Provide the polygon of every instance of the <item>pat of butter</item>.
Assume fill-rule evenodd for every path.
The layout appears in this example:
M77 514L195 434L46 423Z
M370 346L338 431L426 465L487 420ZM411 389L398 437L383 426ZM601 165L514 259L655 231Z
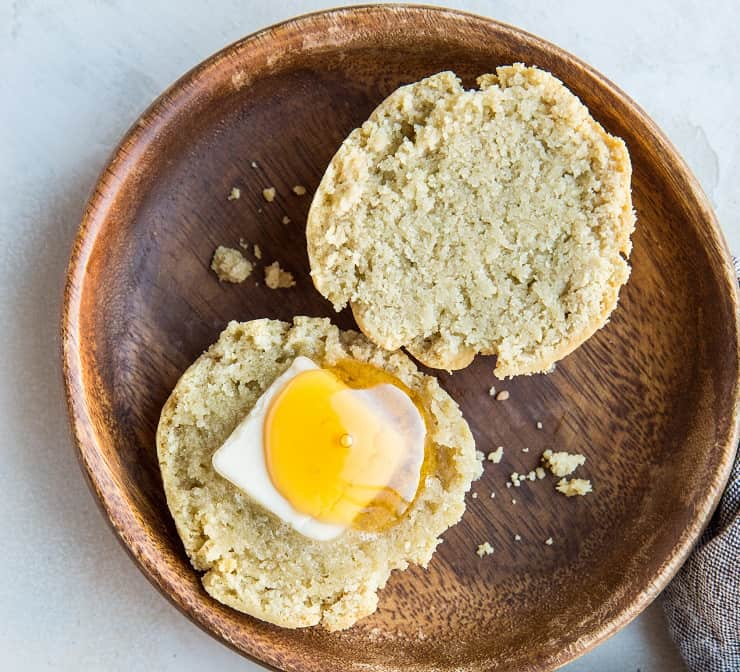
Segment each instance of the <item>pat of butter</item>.
M321 368L308 358L299 355L293 362L290 367L271 384L258 400L247 416L241 421L219 449L213 455L212 464L216 472L241 490L261 506L270 511L303 535L319 541L335 538L345 530L343 526L324 523L296 510L275 488L268 473L264 455L264 420L270 405L275 397L292 378L302 372Z

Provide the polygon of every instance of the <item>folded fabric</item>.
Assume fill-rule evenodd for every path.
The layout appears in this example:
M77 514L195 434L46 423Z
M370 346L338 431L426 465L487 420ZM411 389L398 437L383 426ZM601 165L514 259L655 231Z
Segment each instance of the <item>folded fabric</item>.
M714 516L688 560L664 592L663 605L670 632L691 672L740 672L740 453L736 458L729 482Z

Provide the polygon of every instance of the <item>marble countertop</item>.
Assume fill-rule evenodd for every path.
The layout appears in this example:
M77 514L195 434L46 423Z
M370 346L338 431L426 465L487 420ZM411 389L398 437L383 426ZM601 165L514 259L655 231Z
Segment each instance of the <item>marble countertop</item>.
M71 242L89 191L113 146L144 108L177 77L216 50L250 32L290 16L326 6L323 2L168 1L78 0L67 3L37 0L0 1L0 311L0 340L5 352L0 364L0 460L6 536L0 561L4 577L0 589L0 668L33 670L260 670L208 636L182 616L147 583L115 539L84 483L69 437L61 382L57 333L64 273ZM716 209L732 250L740 254L740 45L735 32L740 23L740 5L732 0L712 3L712 8L683 0L554 3L544 0L452 2L445 3L496 18L543 36L591 63L636 99L664 129L697 174ZM684 668L667 634L659 605L654 605L615 637L565 668L569 672L602 671L674 672Z

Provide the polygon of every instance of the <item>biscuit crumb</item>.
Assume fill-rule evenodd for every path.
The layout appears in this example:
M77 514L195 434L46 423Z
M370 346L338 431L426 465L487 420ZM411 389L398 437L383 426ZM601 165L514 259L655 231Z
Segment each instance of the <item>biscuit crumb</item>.
M515 534L514 537L514 541L518 541L517 542L521 540L521 536L519 534Z
M535 481L537 477L535 471L533 470L529 472L526 477L529 481Z
M479 557L483 557L491 554L495 551L489 542L485 542L478 546L476 552Z
M236 90L239 90L245 86L249 79L248 73L244 70L240 70L231 75L231 80L232 84Z
M239 283L243 282L251 273L253 269L252 264L243 256L239 250L222 246L218 246L214 253L211 264L211 269L215 272L218 277L220 282Z
M491 386L488 393L491 396L495 396L496 392L496 390L495 386Z
M499 401L504 401L509 399L510 395L510 393L506 390L502 390L495 395L495 399Z
M539 466L534 469L537 479L540 480L544 479L546 475L545 469Z
M252 161L250 165L254 169L258 168L258 166L257 162L253 161Z
M255 244L253 250L254 255L256 259L261 260L262 258L262 253L261 249L259 245Z
M521 449L523 453L527 453L529 452L529 448L527 447Z
M516 504L517 502L518 501L514 498L512 498L511 501L512 504Z
M307 191L305 187L301 185L295 185L292 189L292 190L296 195L301 196L305 195Z
M296 284L292 274L280 268L279 263L276 261L264 268L265 274L265 283L270 289L287 288L293 287Z
M490 495L490 498L495 498L495 496L496 496L494 491L492 491Z
M575 478L571 479L561 478L556 485L556 490L567 497L578 496L584 496L592 491L592 486L590 480L586 479Z
M509 488L513 487L512 486L512 484L510 481L506 483L506 487Z
M496 464L500 463L502 459L503 453L503 446L498 446L495 451L489 452L487 456L488 460Z
M553 545L553 541L552 537L548 537L550 538L546 539L544 543L549 546Z
M267 202L271 202L274 200L276 193L276 189L273 187L263 188L262 193L263 197Z
M522 476L517 472L513 472L510 476L510 480L511 484L515 487L520 487L521 483L521 481L525 479L526 478Z
M546 449L541 458L542 463L556 476L561 477L569 475L579 467L584 464L586 460L585 456L578 454L573 454L566 452L556 452Z
M543 425L541 421L537 421L536 423L536 427L538 430L542 430L543 429Z
M291 220L287 215L282 217L282 223L286 225L291 223Z
M232 187L232 188L227 198L228 201L238 200L240 198L241 194L241 190L237 187Z

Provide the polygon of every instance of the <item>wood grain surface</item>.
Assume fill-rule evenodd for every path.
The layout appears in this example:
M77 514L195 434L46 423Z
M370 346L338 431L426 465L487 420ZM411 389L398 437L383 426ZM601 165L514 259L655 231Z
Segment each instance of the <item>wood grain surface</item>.
M673 148L639 108L603 77L573 57L538 38L489 20L441 9L400 7L365 7L309 15L260 32L220 52L168 89L131 129L105 169L90 200L74 248L67 281L63 322L63 352L70 416L84 471L115 531L148 578L195 622L239 651L274 668L289 670L548 670L571 660L623 626L654 598L678 568L712 512L728 474L737 438L738 380L738 300L729 256L708 201ZM232 319L329 315L344 329L354 326L348 312L336 315L310 284L303 227L312 192L341 141L393 88L448 68L472 85L476 76L517 60L550 70L578 95L607 130L626 139L634 164L633 193L638 220L632 258L633 272L610 323L550 373L499 383L492 376L493 357L478 357L468 369L438 376L443 386L458 400L482 452L505 446L502 464L488 463L461 524L450 530L427 571L418 568L395 574L381 594L379 611L348 631L333 635L319 629L285 630L254 620L207 597L186 557L165 504L153 437L162 405L180 375ZM569 500L555 492L553 479L505 488L510 472L529 472L547 447L586 454L582 474L593 481L594 494ZM208 265L219 244L238 247L240 237L263 249L257 272L241 285L220 284ZM285 291L265 288L261 269L275 260L297 277L297 287ZM507 401L494 401L487 393L492 384L511 393ZM487 540L495 553L480 560L474 549ZM268 204L260 192L274 185L278 196ZM241 199L226 200L233 185L241 189ZM309 189L302 198L290 190L297 183Z

